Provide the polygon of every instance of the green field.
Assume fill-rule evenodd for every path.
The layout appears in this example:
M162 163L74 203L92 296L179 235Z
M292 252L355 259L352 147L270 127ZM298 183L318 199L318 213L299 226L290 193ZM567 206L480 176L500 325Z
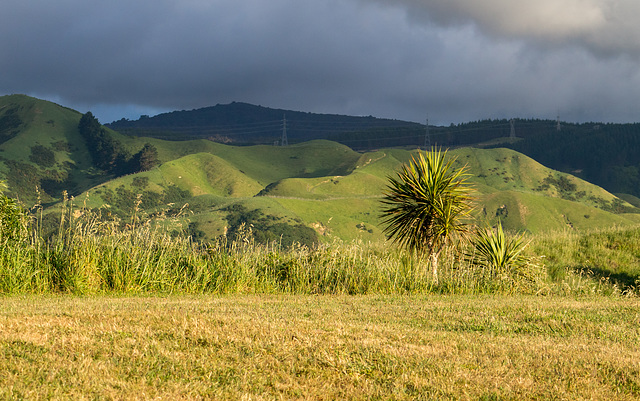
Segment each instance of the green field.
M483 400L571 399L628 400L640 398L640 309L637 299L598 297L576 298L505 296L201 296L125 298L101 297L4 297L0 319L0 399L278 399L359 400L382 399L415 400L440 399Z

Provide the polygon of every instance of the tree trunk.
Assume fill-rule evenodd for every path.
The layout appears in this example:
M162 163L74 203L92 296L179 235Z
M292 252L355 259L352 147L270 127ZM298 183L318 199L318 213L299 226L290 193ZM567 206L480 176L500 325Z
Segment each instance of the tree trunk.
M434 252L430 254L433 278L436 285L438 284L438 262L439 252Z

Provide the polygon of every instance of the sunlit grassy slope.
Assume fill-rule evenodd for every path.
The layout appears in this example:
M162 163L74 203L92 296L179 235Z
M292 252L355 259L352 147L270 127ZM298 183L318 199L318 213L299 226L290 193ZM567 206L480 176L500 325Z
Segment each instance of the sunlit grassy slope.
M36 198L36 188L42 179L59 175L69 175L71 185L75 187L82 186L86 188L92 186L92 176L88 172L91 166L84 143L79 136L77 128L81 113L47 102L20 95L0 96L0 153L3 161L0 165L0 171L8 180L12 194L30 202ZM54 153L55 161L40 168L32 159L32 147L40 145ZM87 174L79 174L83 169Z
M348 173L361 155L345 146L331 141L319 140L283 147L268 146L264 145L236 147L204 140L173 142L144 138L149 142L155 145L158 149L160 161L166 162L196 153L208 153L219 156L242 173L250 177L260 184L264 186L282 179L293 177L320 177L332 175L343 175Z
M133 154L147 142L156 146L161 164L149 171L113 179L92 166L84 141L77 129L80 113L52 103L20 95L0 97L0 174L6 177L12 192L28 204L37 201L36 186L45 189L39 194L44 202L53 204L61 199L62 189L79 196L75 198L91 207L110 206L113 211L132 211L137 194L143 194L141 207L152 211L189 204L189 219L211 238L221 234L228 223L225 218L231 205L241 204L248 210L260 209L263 214L300 222L315 229L323 240L360 238L366 240L381 240L380 199L388 179L419 150L385 149L362 154L335 142L319 140L283 147L261 145L236 147L205 140L172 142L155 139L126 137L109 130ZM457 166L467 165L477 196L475 213L481 223L495 224L499 218L507 229L535 232L550 230L579 229L640 223L640 215L629 213L615 214L610 211L629 211L631 206L598 187L569 175L550 170L531 159L512 150L463 148L450 151L450 157L457 157ZM52 163L45 165L33 152L43 148L54 156Z
M9 194L18 197L28 205L35 203L38 199L46 203L61 199L63 189L71 193L79 193L102 183L110 178L94 167L85 143L78 130L81 113L54 103L23 95L0 96L0 173L8 182L10 190ZM140 149L146 141L142 138L127 138L113 131L106 130L124 144L133 154Z
M240 203L250 210L259 209L266 214L300 220L316 230L327 242L334 238L376 240L383 237L379 218L380 200L388 177L418 151L387 149L360 155L340 145L324 141L316 141L293 147L231 147L219 144L210 144L206 153L193 154L169 161L150 171L110 181L104 185L115 192L119 186L130 187L136 178L145 177L149 184L145 190L159 191L172 185L189 192L193 214L190 218L202 225L211 236L219 235L226 225L224 209L234 203ZM569 229L582 229L633 224L640 221L637 214L615 214L602 209L610 206L616 198L602 189L572 176L553 171L523 155L508 149L481 149L465 148L451 151L449 156L457 158L457 166L467 165L477 196L475 213L481 224L495 224L499 218L508 229L534 232Z

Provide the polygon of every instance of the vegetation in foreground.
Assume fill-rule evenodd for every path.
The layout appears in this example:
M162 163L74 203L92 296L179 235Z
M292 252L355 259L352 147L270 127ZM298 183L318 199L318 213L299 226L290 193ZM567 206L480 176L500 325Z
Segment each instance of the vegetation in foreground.
M637 295L640 275L640 229L611 230L581 235L573 233L538 235L528 238L529 246L524 249L525 262L503 265L480 262L477 257L461 258L460 253L474 255L462 242L448 248L440 256L438 281L431 273L426 256L390 246L386 243L336 242L315 247L297 246L285 247L275 242L265 245L254 243L250 226L238 231L233 238L221 237L217 242L197 243L190 236L169 234L180 230L171 229L172 220L167 218L150 219L137 217L128 222L108 220L88 209L67 208L60 218L58 234L45 240L37 229L29 231L16 220L17 228L0 239L0 294L35 294L58 293L91 294L207 293L216 294L280 293L301 294L426 294L431 293L470 294L493 293L550 294L614 294ZM488 238L500 239L491 233Z
M31 221L15 201L5 197L0 212L0 294L23 294L22 298L4 296L0 329L0 398L200 398L233 399L297 398L330 399L534 399L563 398L636 399L640 394L638 304L640 229L613 230L583 234L535 235L526 249L523 237L507 238L502 228L480 232L472 242L452 240L440 250L438 276L428 269L428 253L360 242L284 247L280 243L256 244L249 225L212 243L195 243L190 235L180 235L179 220L139 215L137 202L131 221L124 222L65 201L55 235L44 238L41 217ZM162 298L102 298L50 297L59 293L90 294L182 295ZM579 298L557 297L553 294L593 295ZM592 294L624 295L628 297L596 297ZM260 293L260 297L234 295ZM47 294L37 298L26 294Z
M429 255L434 281L438 283L438 262L440 253L449 245L452 239L468 231L468 217L471 212L472 189L466 180L465 167L455 170L451 166L457 159L446 160L446 151L432 150L424 156L420 154L407 165L403 166L397 178L391 177L382 202L386 207L382 211L387 237L421 256Z
M605 297L457 296L317 296L265 295L257 296L187 296L159 298L59 297L5 297L0 315L0 399L269 399L367 400L372 399L424 400L429 399L495 400L510 399L573 399L628 400L640 398L639 306L635 299Z
M471 242L465 234L469 232L467 220L471 209L470 188L466 182L464 168L453 170L454 159L446 160L446 153L434 150L404 166L397 179L392 178L383 200L388 236L406 249L389 247L383 244L337 242L310 247L302 245L284 247L281 243L256 244L251 225L240 224L231 238L223 235L213 242L198 242L182 227L171 229L172 220L159 213L152 218L139 209L143 198L137 197L130 222L124 223L104 209L77 208L65 197L55 235L44 236L42 209L34 209L41 216L31 217L13 200L0 194L0 293L191 293L396 294L455 293L515 293L532 294L564 292L602 292L633 294L638 292L638 263L633 242L626 245L620 256L627 257L616 272L597 266L581 265L569 270L555 266L549 270L555 281L550 281L541 262L544 249L526 255L524 238L508 239L499 223L495 232L479 229ZM583 274L600 276L601 280L591 283L580 279ZM173 216L173 223L178 224L181 211ZM608 242L617 245L615 237Z

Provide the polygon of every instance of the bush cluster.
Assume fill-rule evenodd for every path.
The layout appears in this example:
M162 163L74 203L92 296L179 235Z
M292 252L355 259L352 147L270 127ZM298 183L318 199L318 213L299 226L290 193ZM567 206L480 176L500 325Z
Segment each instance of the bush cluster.
M260 244L267 244L273 242L277 242L283 246L288 247L294 244L298 244L309 247L317 245L319 241L316 231L305 225L300 220L292 222L282 221L284 220L272 215L265 215L259 210L249 210L244 206L240 204L234 204L224 209L227 213L226 219L228 223L228 229L227 234L232 238L236 237L247 228L251 229L253 239Z
M49 148L45 147L41 145L35 145L31 147L31 153L29 157L30 161L40 166L46 168L55 166L55 153Z
M148 143L137 153L131 156L121 143L107 132L100 124L91 112L87 112L80 120L78 127L80 134L85 140L94 164L99 168L109 173L119 176L149 170L158 164L158 156L157 149L152 145Z

